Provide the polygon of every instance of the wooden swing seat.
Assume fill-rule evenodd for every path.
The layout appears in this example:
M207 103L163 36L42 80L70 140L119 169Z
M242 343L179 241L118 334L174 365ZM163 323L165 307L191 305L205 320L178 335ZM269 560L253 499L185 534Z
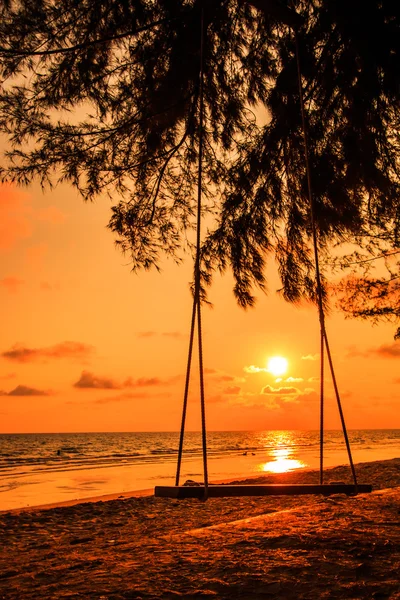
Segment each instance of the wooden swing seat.
M327 495L338 494L355 495L359 493L370 493L372 490L372 486L368 484L344 484L339 483L335 484L276 484L254 485L231 485L217 484L208 486L208 498L259 496L298 495ZM201 499L204 497L205 489L204 485L186 485L181 486L155 486L155 496L160 497L178 499L190 498Z

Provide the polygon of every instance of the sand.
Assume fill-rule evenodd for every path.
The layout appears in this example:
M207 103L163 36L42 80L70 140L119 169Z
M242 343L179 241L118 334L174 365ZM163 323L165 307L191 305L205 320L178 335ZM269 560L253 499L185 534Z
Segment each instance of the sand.
M194 500L179 501L152 497L130 497L42 509L32 509L0 513L0 599L86 598L104 600L164 598L219 598L223 599L294 598L331 598L400 599L400 459L357 465L359 483L372 483L374 493L350 497L335 495L327 498L318 496L212 499L205 503ZM318 476L314 471L262 478L274 482L317 482ZM326 481L350 481L348 468L340 467L327 471Z

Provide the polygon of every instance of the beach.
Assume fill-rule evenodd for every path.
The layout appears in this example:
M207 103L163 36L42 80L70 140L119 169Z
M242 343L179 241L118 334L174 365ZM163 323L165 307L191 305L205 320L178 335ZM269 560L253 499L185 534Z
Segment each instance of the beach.
M103 600L169 598L400 598L400 459L357 464L358 482L373 484L373 493L349 497L343 495L212 499L206 502L195 500L175 500L126 494L118 498L44 508L38 507L0 513L0 599L95 598ZM318 483L318 472L303 471L250 479L251 483ZM325 482L351 482L349 467L335 467L326 471Z

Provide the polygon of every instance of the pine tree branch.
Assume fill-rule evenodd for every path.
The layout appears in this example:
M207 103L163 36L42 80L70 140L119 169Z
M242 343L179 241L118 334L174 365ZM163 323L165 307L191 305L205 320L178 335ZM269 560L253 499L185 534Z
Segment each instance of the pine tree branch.
M172 20L172 19L163 19L159 20L137 29L124 32L116 35L80 43L69 47L50 50L36 51L38 50L26 51L11 49L0 47L0 54L18 57L48 56L58 54L64 54L91 47L97 45L137 35L152 28Z
M392 252L383 252L380 254L376 256L366 259L359 260L357 261L347 262L345 266L363 265L362 264L370 263L383 258L387 258L398 255L400 254L400 250L396 250Z

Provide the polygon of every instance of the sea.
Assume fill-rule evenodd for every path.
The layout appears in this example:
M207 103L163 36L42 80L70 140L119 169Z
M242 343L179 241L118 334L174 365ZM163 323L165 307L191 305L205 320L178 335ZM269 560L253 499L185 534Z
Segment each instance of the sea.
M179 434L175 432L151 432L109 433L64 433L0 434L0 510L6 510L50 504L142 490L152 491L155 485L174 485L179 441ZM320 437L317 431L275 431L253 431L207 432L208 473L210 482L226 481L300 469L319 468ZM352 430L348 432L354 463L400 458L400 429L386 430ZM200 432L186 432L185 439L180 484L188 480L203 481L202 442ZM325 431L324 436L324 467L349 464L342 431Z

